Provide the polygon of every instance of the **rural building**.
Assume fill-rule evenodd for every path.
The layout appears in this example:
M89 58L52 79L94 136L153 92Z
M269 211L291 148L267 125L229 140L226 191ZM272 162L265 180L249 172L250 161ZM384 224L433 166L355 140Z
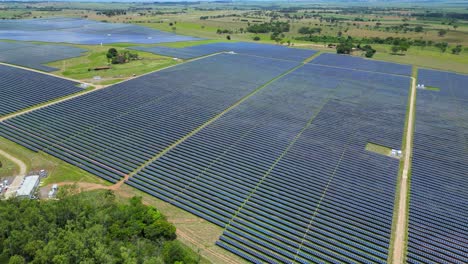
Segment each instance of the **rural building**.
M29 176L25 177L23 182L19 189L18 189L16 193L16 197L25 198L32 198L35 190L38 185L39 185L40 179L39 175L32 175L34 176Z

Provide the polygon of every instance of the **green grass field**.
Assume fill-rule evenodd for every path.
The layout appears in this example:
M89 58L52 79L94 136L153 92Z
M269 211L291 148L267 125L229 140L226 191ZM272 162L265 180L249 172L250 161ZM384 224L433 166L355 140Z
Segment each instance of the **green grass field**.
M390 148L383 146L372 143L367 143L365 149L368 151L374 152L382 155L389 156L390 156L391 152L391 148Z
M98 71L90 70L91 69L108 65L106 54L109 48L115 47L119 52L129 46L128 44L119 44L121 45L103 46L77 45L75 46L87 49L89 50L84 56L53 62L48 64L49 66L59 68L59 71L54 72L54 74L67 77L78 80L85 81L91 83L105 85L114 83L134 76L138 76L143 74L163 68L179 63L171 58L140 51L130 51L133 53L137 53L141 59L122 64L111 64L112 69ZM93 76L100 76L101 80L94 80Z
M19 167L14 163L5 157L1 155L0 156L0 160L1 164L0 171L0 177L11 176L13 176L19 173Z
M45 184L67 181L78 181L110 185L110 184L96 176L93 175L75 166L69 164L52 156L42 152L34 152L20 145L6 139L7 138L0 137L0 148L12 155L21 160L26 164L28 171L37 171L43 169L47 170L49 172L49 176L42 182ZM0 176L9 176L5 171L5 175Z

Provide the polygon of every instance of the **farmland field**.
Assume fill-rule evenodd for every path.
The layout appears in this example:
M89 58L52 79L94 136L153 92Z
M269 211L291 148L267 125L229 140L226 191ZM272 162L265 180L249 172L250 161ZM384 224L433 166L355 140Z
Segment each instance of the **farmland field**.
M468 90L466 85L468 81L468 76L445 72L421 69L418 75L418 83L439 88L440 91L418 89L416 109L417 116L415 126L414 156L412 166L412 176L410 205L408 259L408 263L468 263L468 228L468 181L467 177L468 167L468 151L467 147L468 131Z

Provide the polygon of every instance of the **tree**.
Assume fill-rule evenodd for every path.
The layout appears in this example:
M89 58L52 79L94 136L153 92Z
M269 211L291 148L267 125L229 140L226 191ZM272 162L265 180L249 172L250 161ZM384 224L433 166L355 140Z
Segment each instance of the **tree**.
M351 42L347 41L343 42L341 42L341 43L337 45L336 50L338 54L349 54L351 53L354 46Z
M163 259L165 263L174 263L181 262L185 264L187 264L198 263L198 259L196 255L187 250L187 248L179 242L177 241L170 241L165 243L163 247L162 252Z
M260 37L258 36L254 36L253 40L255 41L259 41L260 39Z
M441 37L445 36L447 34L447 30L443 29L441 29L438 31L438 35Z
M446 51L448 47L448 43L446 42L439 42L441 43L436 43L435 46L436 47L440 49L442 51L440 52L444 52Z
M399 50L400 52L400 46L395 45L391 47L392 54L397 54L398 52Z
M17 255L13 255L15 256L10 257L8 264L25 264L26 262L24 258L24 257Z
M229 35L227 35L226 38L227 40L231 40L231 36Z
M106 56L109 59L107 60L112 60L112 58L116 57L118 54L117 50L114 48L110 48L107 53Z
M423 32L423 27L421 26L416 26L414 30L416 32Z
M370 58L374 57L373 56L376 52L375 48L374 50L370 45L366 45L361 48L364 52L365 50L365 57Z
M452 54L459 55L462 50L462 45L457 45L456 47L452 49Z
M149 207L143 204L140 197L134 197L124 202L116 199L112 192L108 191L88 192L77 193L76 187L64 187L60 188L60 199L55 201L21 200L16 199L0 200L0 229L2 233L0 237L0 255L12 264L35 263L158 263L153 260L162 259L164 252L168 263L180 261L186 264L199 262L197 254L176 240L175 227L167 221L160 211L153 207Z

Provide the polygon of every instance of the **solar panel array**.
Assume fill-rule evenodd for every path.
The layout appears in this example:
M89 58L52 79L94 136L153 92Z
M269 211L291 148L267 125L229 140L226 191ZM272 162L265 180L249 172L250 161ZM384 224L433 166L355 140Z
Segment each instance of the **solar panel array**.
M199 38L179 35L167 32L164 32L146 27L131 24L113 23L107 23L78 18L44 18L41 19L2 20L0 24L0 39L4 39L26 41L61 42L80 44L120 43L143 43L148 44L155 43L184 41L199 40Z
M265 83L299 64L295 62L239 55L221 54L179 65L150 74L63 102L7 120L0 127L0 135L10 139L36 151L41 150L82 168L111 182L115 182L140 166L164 149Z
M216 121L203 129L146 167L128 181L130 185L202 217L226 229L217 244L253 262L343 262L386 263L392 222L394 193L399 164L399 160L365 151L367 141L399 149L401 145L409 84L407 77L340 69L315 65L305 65L268 86Z
M70 46L60 45L47 45L17 42L0 42L0 61L8 63L44 71L49 72L54 71L59 69L43 65L44 64L55 61L81 56L86 50Z
M336 54L328 53L324 53L319 56L310 62L310 63L323 65L344 68L361 70L384 73L402 75L411 76L412 70L412 65L399 64L368 59L361 58L349 55Z
M408 252L407 258L409 263L468 263L468 96L468 75L464 75L425 69L420 69L418 75L418 83L438 88L440 91L418 89L417 94L415 132L414 136L411 184Z
M82 91L75 82L35 72L8 66L0 65L0 116L2 116L13 113L22 109L30 107L54 99Z
M221 52L232 52L263 57L297 61L303 61L316 53L316 51L308 49L289 48L281 45L274 45L240 42L233 42L229 43L213 43L181 48L175 48L160 46L147 47L143 46L139 47L131 47L134 49L177 58L187 59L204 56L210 54Z

